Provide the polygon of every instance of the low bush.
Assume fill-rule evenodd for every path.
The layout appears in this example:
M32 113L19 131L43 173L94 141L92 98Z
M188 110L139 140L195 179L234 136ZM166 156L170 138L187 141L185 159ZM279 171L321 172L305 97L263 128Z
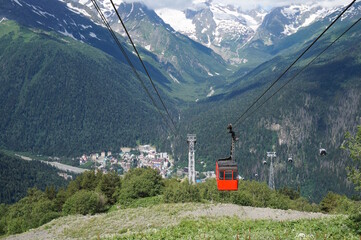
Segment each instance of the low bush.
M81 190L69 198L67 200L64 204L63 207L63 212L65 215L72 214L81 214L85 215L88 214L92 214L98 213L103 211L105 205L105 201L104 197L100 194L93 191Z

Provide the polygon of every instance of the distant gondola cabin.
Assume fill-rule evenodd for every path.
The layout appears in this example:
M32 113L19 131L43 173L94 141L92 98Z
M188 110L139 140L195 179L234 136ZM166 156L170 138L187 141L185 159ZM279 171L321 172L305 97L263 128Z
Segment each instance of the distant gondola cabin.
M217 186L218 190L223 191L234 191L238 190L238 171L237 164L235 161L229 160L223 160L221 159L216 161L216 172Z

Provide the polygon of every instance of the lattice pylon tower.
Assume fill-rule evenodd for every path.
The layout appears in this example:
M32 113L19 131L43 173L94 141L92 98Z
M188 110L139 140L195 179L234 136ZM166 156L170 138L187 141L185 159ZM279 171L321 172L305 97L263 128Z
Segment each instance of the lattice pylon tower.
M196 135L194 134L187 134L187 140L189 148L189 155L188 161L189 159L188 166L188 171L189 179L189 183L195 183L196 178L195 165L195 152L194 148L196 141Z
M269 188L274 190L275 188L274 175L273 158L274 157L276 157L276 152L267 152L267 157L271 157L270 167L269 174L269 180L268 184Z

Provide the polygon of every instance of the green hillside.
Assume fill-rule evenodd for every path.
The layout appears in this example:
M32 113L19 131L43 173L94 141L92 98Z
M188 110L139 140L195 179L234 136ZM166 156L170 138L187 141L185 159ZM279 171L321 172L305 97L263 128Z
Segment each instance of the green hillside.
M59 35L34 29L27 29L11 21L3 21L0 26L0 100L1 107L0 112L1 117L0 122L0 143L4 148L20 151L40 152L49 155L57 154L70 155L86 152L104 150L117 150L122 146L134 146L137 140L141 142L150 142L162 144L157 140L166 134L165 125L157 111L128 66L122 64L100 51L82 43ZM172 108L172 102L165 97L168 107ZM153 92L149 90L154 97Z
M181 83L183 89L161 92L172 116L178 117L181 136L174 142L168 139L168 127L163 121L129 68L100 51L78 41L50 32L25 28L11 21L3 21L0 26L0 103L2 107L0 111L0 145L6 149L51 155L65 155L70 156L102 150L117 150L122 146L134 146L137 142L154 144L161 150L171 151L170 145L174 145L176 164L181 167L187 165L187 154L186 133L197 133L196 158L196 171L214 170L215 159L229 155L229 137L226 131L228 123L233 123L249 105L295 58L300 50L307 46L307 40L303 46L292 47L292 52L278 56L260 65L244 76L222 87L223 93L195 102L185 102L175 100L185 92L189 92L188 98L197 90L193 85ZM244 178L263 182L268 180L268 165L264 166L261 161L266 159L266 151L277 151L276 178L276 187L289 186L296 188L300 187L302 195L314 201L319 201L329 191L353 195L353 187L346 179L346 167L350 161L340 147L346 131L354 132L360 121L360 86L361 64L359 53L361 49L359 32L356 28L343 38L289 85L257 112L234 128L241 139L236 146L236 158L239 162L239 171ZM337 28L324 38L277 84L277 88L309 61L344 29ZM321 146L329 151L325 158L318 157L318 150ZM292 165L285 161L291 153L295 159ZM219 86L219 76L213 78L215 86ZM198 86L204 89L208 80ZM148 54L146 58L151 62L152 55Z
M65 187L68 183L66 180L58 175L59 170L46 164L37 161L31 162L27 161L14 157L12 157L0 151L0 203L8 203L6 204L14 203L25 197L29 188L35 187L39 189L44 190L48 187L52 186L57 188L61 187Z

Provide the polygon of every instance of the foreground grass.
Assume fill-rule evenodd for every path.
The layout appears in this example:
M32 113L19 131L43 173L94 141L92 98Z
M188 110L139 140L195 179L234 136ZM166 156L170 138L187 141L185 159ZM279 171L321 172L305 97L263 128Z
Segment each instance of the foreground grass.
M345 223L348 217L343 216L336 216L331 218L326 218L307 220L285 221L259 220L241 220L235 217L225 217L217 219L211 219L203 217L197 220L183 219L178 225L165 228L159 228L149 229L145 231L137 232L126 232L117 236L110 237L105 239L195 239L356 239L361 238L350 230Z
M92 215L71 215L56 219L40 227L18 235L9 236L9 239L107 239L111 240L124 239L253 239L360 239L347 225L348 217L344 215L327 215L319 213L300 212L291 210L281 210L277 209L244 207L233 204L215 204L193 203L161 204L157 203L161 198L155 197L146 201L136 201L125 208L121 206L114 207L107 213ZM298 236L306 236L303 238Z

